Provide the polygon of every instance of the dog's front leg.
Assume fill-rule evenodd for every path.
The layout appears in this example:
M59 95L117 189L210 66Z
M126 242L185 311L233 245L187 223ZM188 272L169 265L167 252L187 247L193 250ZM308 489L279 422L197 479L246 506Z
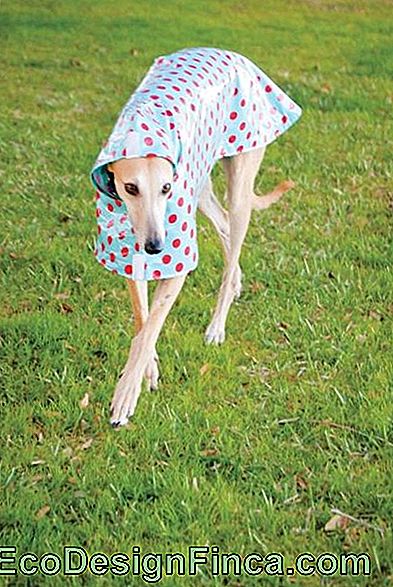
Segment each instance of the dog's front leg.
M116 387L111 406L111 422L113 426L125 425L133 414L140 394L143 377L149 360L153 354L158 337L166 318L176 299L184 283L185 276L160 281L155 292L150 312L137 335L132 342L127 363Z
M141 281L127 280L134 317L135 331L138 334L146 321L148 316L148 286L147 281ZM159 377L158 356L154 347L152 355L148 361L144 375L150 390L157 390Z

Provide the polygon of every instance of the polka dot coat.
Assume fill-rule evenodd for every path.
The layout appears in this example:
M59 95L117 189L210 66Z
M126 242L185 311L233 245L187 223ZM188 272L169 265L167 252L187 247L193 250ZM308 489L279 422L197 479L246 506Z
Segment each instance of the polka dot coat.
M219 159L268 145L289 128L301 116L301 110L270 78L248 59L236 53L210 48L194 48L157 58L149 71L122 111L92 170L92 179L96 189L96 214L98 226L98 236L95 254L100 263L113 272L131 279L160 279L183 275L196 268L198 261L195 218L199 195L215 162ZM107 164L119 159L143 156L157 156L167 158L174 166L173 188L167 204L165 226L166 230L165 247L161 254L154 255L145 254L136 240L125 205L115 193L106 169Z

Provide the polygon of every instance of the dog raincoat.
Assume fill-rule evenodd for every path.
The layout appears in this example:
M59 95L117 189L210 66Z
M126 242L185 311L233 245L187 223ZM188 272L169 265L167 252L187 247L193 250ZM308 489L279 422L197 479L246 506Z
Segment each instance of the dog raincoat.
M199 195L216 160L268 145L298 120L302 110L262 71L248 59L236 53L210 48L192 48L157 58L143 80L123 109L107 142L104 146L92 170L92 179L96 189L96 214L98 225L98 236L95 254L101 264L113 272L128 278L141 280L164 279L185 274L197 268L198 258L195 217ZM174 180L167 204L165 225L166 233L164 251L155 255L148 255L136 240L125 205L115 192L105 165L118 159L145 156L165 157L174 166Z

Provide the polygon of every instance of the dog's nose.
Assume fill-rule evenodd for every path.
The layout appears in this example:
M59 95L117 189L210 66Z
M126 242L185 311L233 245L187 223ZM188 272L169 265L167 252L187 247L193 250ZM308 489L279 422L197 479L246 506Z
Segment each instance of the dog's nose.
M150 255L152 255L160 253L163 249L163 245L162 241L158 238L154 238L156 239L151 239L146 241L144 247L146 252Z

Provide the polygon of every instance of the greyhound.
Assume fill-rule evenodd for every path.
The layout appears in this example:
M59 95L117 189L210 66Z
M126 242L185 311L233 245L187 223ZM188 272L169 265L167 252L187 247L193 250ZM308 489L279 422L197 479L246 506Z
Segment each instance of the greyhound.
M213 49L189 49L157 60L123 111L120 121L93 170L93 181L102 194L106 191L108 215L116 213L112 198L116 199L124 225L128 222L135 249L132 264L119 265L121 273L126 277L134 315L135 333L126 363L116 387L111 405L111 424L116 427L125 425L134 413L145 377L150 390L158 388L159 370L156 344L163 325L184 283L189 270L196 262L196 253L187 267L190 246L184 247L182 261L171 265L179 239L170 237L177 223L179 234L188 234L194 239L194 229L188 230L197 208L211 223L217 232L223 250L225 265L216 307L205 335L207 344L224 343L226 319L233 300L240 296L242 275L239 263L241 248L246 235L252 210L263 210L279 200L294 184L288 180L281 183L270 193L260 197L254 193L254 184L267 145L300 116L300 108L293 102L260 70L245 58L236 54ZM216 160L222 163L226 180L227 211L214 195L210 172ZM148 282L151 278L158 280L150 309L148 305ZM246 99L252 105L263 102L263 116L254 105L248 115L241 109ZM101 260L107 266L130 247L121 247L121 253L109 253L108 262ZM184 96L177 108L167 89ZM251 116L251 130L239 139L240 129L245 132L247 116ZM195 80L206 85L196 101ZM105 246L114 239L109 235L101 248L102 255L107 253ZM105 218L106 226L113 227L114 218ZM235 96L239 114L229 96ZM179 210L184 211L184 219L177 219ZM151 130L159 125L159 129L154 136ZM238 70L247 67L247 76ZM236 119L236 129L229 123ZM257 123L265 129L261 133ZM150 274L149 262L153 263Z

